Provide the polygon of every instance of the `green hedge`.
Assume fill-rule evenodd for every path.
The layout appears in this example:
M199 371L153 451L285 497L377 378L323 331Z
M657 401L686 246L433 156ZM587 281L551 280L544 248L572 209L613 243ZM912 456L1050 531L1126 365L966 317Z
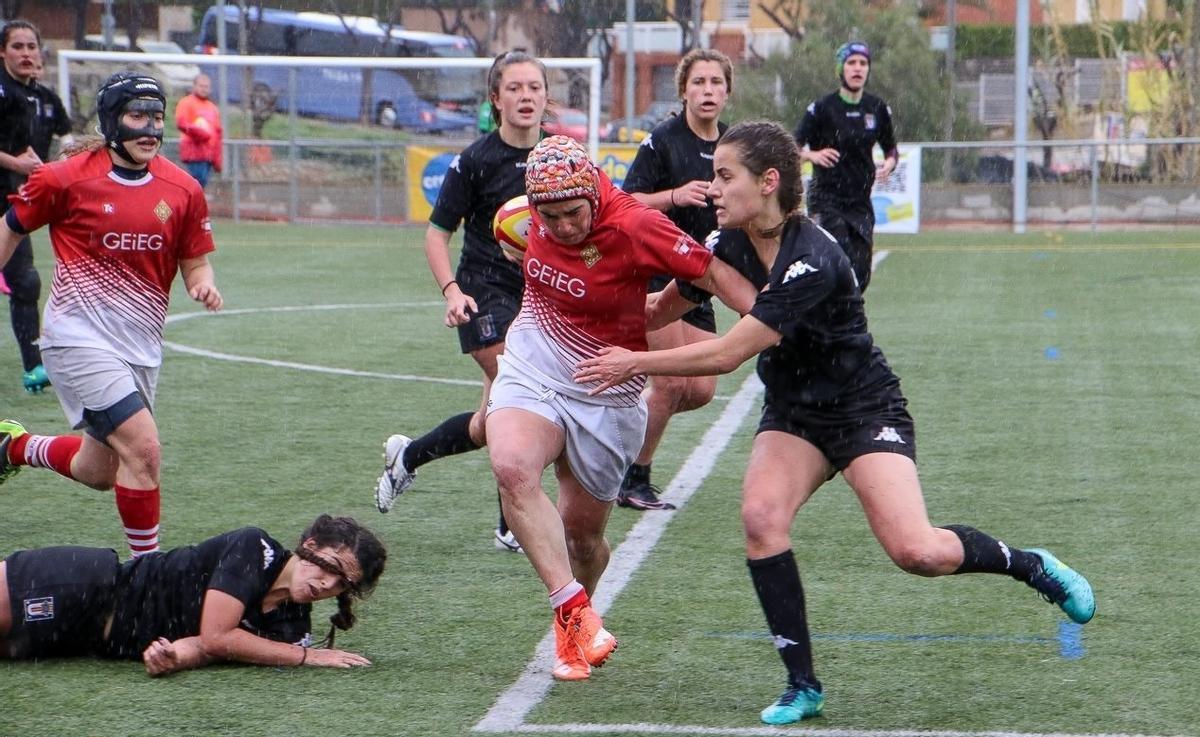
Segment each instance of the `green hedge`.
M988 57L1012 57L1015 46L1015 30L1013 26L997 25L960 25L956 30L955 56L960 59ZM1105 25L1111 29L1112 37L1121 49L1133 51L1140 50L1143 39L1148 30L1165 39L1164 31L1170 29L1181 31L1178 23L1157 23L1149 25L1141 23L1120 21ZM1077 24L1061 26L1069 57L1099 57L1096 31L1092 24ZM1031 53L1035 56L1049 44L1051 29L1047 26L1033 26L1030 32Z

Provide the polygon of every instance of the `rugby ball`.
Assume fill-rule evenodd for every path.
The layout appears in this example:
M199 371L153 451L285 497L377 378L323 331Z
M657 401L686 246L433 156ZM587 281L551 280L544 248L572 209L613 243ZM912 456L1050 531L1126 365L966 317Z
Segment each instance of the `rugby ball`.
M523 260L532 221L527 196L521 195L508 201L497 210L493 220L493 232L496 240L507 258L519 263Z

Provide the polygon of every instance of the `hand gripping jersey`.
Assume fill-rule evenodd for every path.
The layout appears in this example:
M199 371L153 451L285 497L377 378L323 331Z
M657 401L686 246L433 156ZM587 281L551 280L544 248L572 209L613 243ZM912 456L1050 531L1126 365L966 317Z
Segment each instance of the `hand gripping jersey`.
M713 254L671 223L663 213L644 206L612 185L607 176L599 172L599 207L593 215L592 231L580 245L566 246L554 240L535 209L524 264L525 292L520 313L508 331L505 358L555 391L587 401L619 406L636 406L646 379L642 375L593 397L586 396L590 386L575 383L572 377L578 360L594 356L605 346L618 346L633 350L646 350L645 299L647 281L656 274L668 274L689 281L705 274Z
M766 388L767 404L803 407L815 416L840 418L874 410L894 398L899 382L868 331L863 302L847 258L831 235L806 218L792 218L785 228L776 261L768 267L762 263L744 230L722 228L706 241L716 255L748 279L760 292L749 314L783 335L781 342L761 352L756 369ZM680 293L691 301L700 302L708 293L681 282Z
M91 347L109 350L135 366L158 366L161 362L162 332L168 306L170 288L181 261L214 251L206 199L195 179L160 155L151 160L148 175L132 182L114 175L109 154L101 149L42 166L10 201L19 222L28 232L49 224L51 241L57 261L51 293L44 312L41 347Z

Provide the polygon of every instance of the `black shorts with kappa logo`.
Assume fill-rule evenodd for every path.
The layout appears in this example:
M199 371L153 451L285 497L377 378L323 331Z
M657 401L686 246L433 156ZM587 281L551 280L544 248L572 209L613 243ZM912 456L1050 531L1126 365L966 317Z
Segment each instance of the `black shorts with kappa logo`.
M765 403L757 432L778 431L790 434L810 442L822 452L836 471L842 471L856 458L870 453L883 452L897 453L916 461L916 443L914 422L906 407L907 402L897 391L893 397L870 411L833 415L815 412L811 408L773 403Z
M524 284L516 286L490 278L482 271L460 265L455 278L460 289L475 300L477 308L469 323L457 327L462 353L468 354L504 341L507 331L520 309Z
M11 657L24 659L50 657L95 655L101 652L106 621L113 609L113 598L120 566L117 554L114 550L79 547L51 547L15 552L5 560L12 627L7 639Z

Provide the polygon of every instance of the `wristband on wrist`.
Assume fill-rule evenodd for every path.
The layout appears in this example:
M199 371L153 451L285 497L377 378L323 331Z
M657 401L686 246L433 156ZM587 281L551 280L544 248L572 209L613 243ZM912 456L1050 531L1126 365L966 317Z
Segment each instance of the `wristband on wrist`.
M457 281L453 279L449 281L442 287L441 292L442 296L445 297L446 291L451 285L457 284Z
M302 657L300 661L297 665L298 668L305 665L307 657L308 649L307 647L301 646L302 650Z
M669 192L670 196L670 200L671 206L672 208L676 207L674 196L675 189L673 187Z

